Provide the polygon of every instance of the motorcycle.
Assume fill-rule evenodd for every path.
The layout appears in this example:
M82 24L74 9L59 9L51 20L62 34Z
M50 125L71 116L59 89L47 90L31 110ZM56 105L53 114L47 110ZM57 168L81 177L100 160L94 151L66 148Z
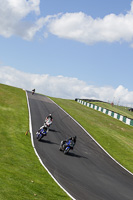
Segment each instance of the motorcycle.
M70 140L66 142L62 141L61 141L60 145L59 150L64 152L64 154L68 154L71 149L73 149L74 145L74 141Z
M47 135L47 129L42 128L41 130L36 133L38 141L40 141L43 137Z
M37 136L38 141L39 141L45 136L46 136L49 130L49 128L52 123L50 119L45 120L45 123L44 124L36 134Z
M32 95L34 95L35 91L35 89L32 90Z

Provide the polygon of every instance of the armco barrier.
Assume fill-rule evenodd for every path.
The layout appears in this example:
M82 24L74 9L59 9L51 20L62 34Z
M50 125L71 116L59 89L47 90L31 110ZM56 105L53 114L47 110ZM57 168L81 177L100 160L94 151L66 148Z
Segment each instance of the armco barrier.
M75 100L79 103L81 103L81 104L96 110L108 115L123 122L128 125L133 126L133 119L129 118L128 118L125 116L120 115L122 114L116 113L113 111L109 110L105 108L103 108L92 103L88 103L82 100L79 99Z

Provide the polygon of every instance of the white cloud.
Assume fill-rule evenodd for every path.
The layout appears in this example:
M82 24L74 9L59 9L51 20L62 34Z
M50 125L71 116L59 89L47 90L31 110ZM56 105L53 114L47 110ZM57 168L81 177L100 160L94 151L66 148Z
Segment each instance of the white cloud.
M61 38L64 38L76 40L87 44L91 44L102 41L111 42L121 41L132 42L133 38L133 1L131 4L131 9L126 15L120 14L121 15L110 14L106 16L103 18L98 18L94 19L90 16L87 15L82 12L76 13L69 13L63 14L59 16L55 19L52 19L50 23L48 24L48 28L51 33Z
M0 0L0 35L7 37L11 37L12 35L16 35L26 40L30 40L34 37L36 33L42 29L47 27L47 31L43 34L46 39L49 32L59 37L78 41L89 45L98 42L114 42L118 41L119 42L123 41L130 42L130 46L132 47L133 41L133 0L131 3L131 7L130 11L125 14L118 14L120 15L112 14L107 15L103 18L97 18L95 19L88 15L82 12L74 13L67 13L63 14L59 13L56 15L49 15L45 17L40 17L40 0ZM37 20L34 20L34 18L30 18L33 20L28 21L26 17L30 14L33 16L38 16Z
M39 9L40 0L19 0L0 0L0 35L1 35L5 37L9 37L13 35L18 35L26 39L31 39L28 34L26 38L26 36L27 32L33 27L33 23L30 23L25 20L23 21L27 15L33 12L37 15L41 14L40 13L40 7ZM33 30L33 34L31 34L33 37L34 33L34 28Z
M97 87L92 85L88 85L83 81L77 79L77 78L58 76L51 76L47 74L40 75L38 74L33 74L25 73L8 66L2 66L4 67L0 67L0 83L1 83L25 89L30 91L34 88L35 88L37 92L46 95L53 97L63 98L68 99L83 98L87 98L100 100L108 102L108 101L111 102L115 99L115 103L120 103L120 105L129 105L133 104L133 91L129 91L121 85L119 86L115 89L110 86L101 87Z

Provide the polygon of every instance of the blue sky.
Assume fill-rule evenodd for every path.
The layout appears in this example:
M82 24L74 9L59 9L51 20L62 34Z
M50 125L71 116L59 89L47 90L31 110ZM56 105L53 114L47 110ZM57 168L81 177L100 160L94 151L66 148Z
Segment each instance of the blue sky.
M129 0L53 0L0 0L0 52L0 82L6 84L30 90L35 87L37 91L50 96L73 99L77 97L82 98L93 98L105 101L114 101L127 105L133 105L133 94L132 79L133 69L132 65L133 57L133 1Z

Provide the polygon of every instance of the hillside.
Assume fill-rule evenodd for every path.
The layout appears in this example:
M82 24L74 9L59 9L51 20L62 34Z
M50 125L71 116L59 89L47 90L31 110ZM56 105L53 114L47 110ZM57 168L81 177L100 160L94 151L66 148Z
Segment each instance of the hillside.
M29 127L28 115L28 111L25 92L21 89L1 84L0 85L0 122L1 126L0 133L1 138L0 143L0 151L1 155L0 160L0 185L1 189L0 198L2 200L23 200L36 199L41 200L45 198L45 200L49 199L56 199L60 200L65 199L70 199L59 187L53 180L41 165L36 156L32 147L30 138L30 134L26 135L25 134ZM54 101L60 106L81 124L102 146L112 156L120 163L129 170L133 173L133 127L127 125L117 120L97 111L82 105L78 103L74 100L69 100L57 98L49 97Z

